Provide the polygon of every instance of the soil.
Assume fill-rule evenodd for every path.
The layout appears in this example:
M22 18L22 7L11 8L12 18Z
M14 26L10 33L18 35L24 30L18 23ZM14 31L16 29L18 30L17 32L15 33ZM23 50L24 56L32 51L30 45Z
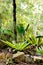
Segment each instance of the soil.
M19 63L18 63L13 60L12 61L12 57L13 53L16 53L15 50L14 50L10 48L6 48L4 49L0 49L0 65L43 65L43 64L42 60L39 64L39 62L32 62L34 63L30 62L28 63L20 61ZM9 61L9 59L10 59L10 60Z

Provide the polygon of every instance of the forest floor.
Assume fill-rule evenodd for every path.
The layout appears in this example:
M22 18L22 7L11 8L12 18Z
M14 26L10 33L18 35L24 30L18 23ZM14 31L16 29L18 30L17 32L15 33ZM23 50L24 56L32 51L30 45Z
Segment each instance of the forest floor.
M12 49L8 47L9 48L1 49L0 50L0 65L43 65L43 61L38 62L40 61L37 62L32 60L31 61L29 57L29 59L28 58L26 59L30 61L28 61L24 62L26 61L22 61L23 60L25 59L23 58L22 57L24 56L24 53L26 55L24 52L20 53L15 52L15 50L12 50ZM22 55L19 57L17 56ZM21 58L22 58L23 59L21 60ZM12 58L13 56L13 60ZM15 59L16 59L16 60L15 61ZM33 62L32 63L32 61L33 61Z

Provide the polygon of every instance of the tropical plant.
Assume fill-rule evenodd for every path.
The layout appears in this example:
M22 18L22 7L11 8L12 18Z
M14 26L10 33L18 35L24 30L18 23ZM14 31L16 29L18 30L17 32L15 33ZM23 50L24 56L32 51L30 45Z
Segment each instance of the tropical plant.
M11 30L5 29L1 29L1 33L5 35L9 35L9 36L13 37L13 32Z
M18 24L23 24L24 28L27 26L28 23L29 23L29 25L31 25L32 28L33 28L33 32L36 37L36 35L43 35L43 4L42 4L42 0L36 0L36 3L35 0L30 0L28 1L28 0L19 0L20 1L16 0L16 4L17 6L16 6L17 26ZM28 37L29 34L29 30L28 30L28 35L25 36ZM23 39L25 39L22 37ZM19 36L19 35L18 35ZM17 38L18 38L18 37ZM28 38L27 38L28 39ZM19 39L18 40L19 40ZM22 41L22 40L21 41Z
M0 30L1 36L0 34L0 39L12 41L10 40L14 39L14 35L13 31L3 28L1 28Z
M29 45L30 44L25 42L21 43L13 43L6 41L0 40L1 41L8 46L16 50L22 51L23 50L27 49Z
M43 55L43 46L42 46L38 48L36 48L37 53L41 55Z

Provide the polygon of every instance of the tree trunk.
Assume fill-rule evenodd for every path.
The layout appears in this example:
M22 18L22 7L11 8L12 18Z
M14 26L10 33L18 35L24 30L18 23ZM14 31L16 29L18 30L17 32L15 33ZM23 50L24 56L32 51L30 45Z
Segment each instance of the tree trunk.
M13 12L14 24L14 39L16 43L17 41L17 34L16 23L16 0L13 0Z

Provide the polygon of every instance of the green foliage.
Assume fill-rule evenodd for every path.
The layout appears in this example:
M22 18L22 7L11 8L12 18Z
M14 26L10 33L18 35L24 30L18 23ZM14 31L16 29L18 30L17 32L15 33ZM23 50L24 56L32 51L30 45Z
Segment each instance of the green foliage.
M29 45L30 44L25 42L21 43L13 43L6 41L1 40L3 43L7 45L16 50L22 51L23 50L27 49Z
M23 24L19 24L17 27L18 33L22 35L26 34L25 33L25 30L23 26Z
M32 34L30 34L29 37L29 42L32 44L38 45L38 39Z
M13 30L13 8L12 3L13 1L12 0L8 0L4 1L5 0L0 0L0 34L2 33L1 30L1 29L5 28L6 29L14 31ZM4 34L0 35L1 36L0 37L5 35L2 35ZM5 33L4 31L3 33ZM4 38L5 38L5 37L4 36Z
M1 36L0 34L0 39L11 41L12 41L13 38L14 40L14 35L13 31L3 28L1 30L0 28Z
M20 39L21 42L24 41L25 36L27 40L30 33L29 31L33 32L31 33L34 34L34 36L39 35L43 35L43 4L42 3L43 1L39 0L36 0L36 3L35 0L28 0L30 1L26 0L18 0L20 1L16 0L16 16L17 18L16 19L18 31L17 34L17 38L19 42ZM13 21L13 4L12 6L13 0L5 0L7 1L0 0L0 28L4 28L8 30L12 30L13 31L14 30ZM25 30L28 24L31 26L29 30L28 28L26 35L23 34L25 34ZM20 25L19 26L19 24L20 24ZM31 28L32 28L32 29L31 30ZM34 31L31 31L32 30ZM1 34L1 33L0 32L0 34ZM10 32L10 34L11 34L11 33Z
M1 29L1 33L5 35L11 35L9 36L13 37L13 32L11 30L5 29Z
M38 48L36 48L37 53L41 55L43 55L43 46L42 46Z
M0 0L0 39L4 39L2 40L1 41L12 48L16 50L21 50L19 51L27 49L29 45L33 45L34 44L38 46L41 44L42 46L43 44L43 38L39 38L41 39L39 41L37 37L36 39L36 36L42 36L43 34L43 1L41 0L35 0L37 1L33 0L18 0L20 1L16 0L16 15L17 19L16 17L17 32L17 39L18 43L15 43L7 42L10 41L14 40L14 32L13 34L14 30L13 19L13 4L12 6L13 0L9 0L3 1L5 0ZM43 55L43 48L42 47L40 48L41 47L37 48L37 53L39 53ZM8 40L8 41L2 41L4 40Z
M17 26L18 24L23 24L24 27L24 30L28 24L31 25L33 31L31 31L36 37L37 35L43 35L43 4L42 3L43 1L40 0L36 0L36 1L35 0L29 0L29 1L28 0L19 0L20 1L16 0L16 4L17 6L16 6L16 15L17 15ZM28 32L27 32L28 34L26 35L27 39L28 39L29 34L31 33L29 32L30 29L28 29ZM22 38L24 39L23 36L25 36L23 35ZM19 37L16 37L19 38ZM18 35L19 36L19 35ZM19 39L18 40L19 40ZM22 40L21 41L22 41Z
M26 50L28 48L29 44L30 43L21 42L23 43L13 44L15 45L15 49L18 50L23 51L21 50Z

